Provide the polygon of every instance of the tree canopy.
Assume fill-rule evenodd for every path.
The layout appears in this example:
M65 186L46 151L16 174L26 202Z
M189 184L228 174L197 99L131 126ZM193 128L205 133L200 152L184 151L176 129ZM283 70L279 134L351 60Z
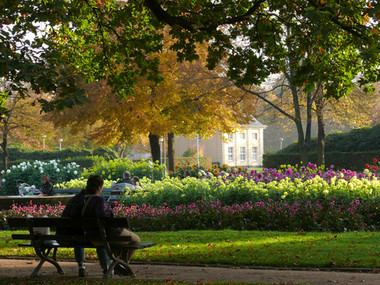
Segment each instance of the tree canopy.
M196 43L210 42L207 58L208 68L214 69L221 60L226 60L228 68L227 75L239 85L262 83L270 74L279 72L285 63L286 58L307 54L310 60L294 61L300 63L295 71L296 82L304 84L306 79L310 87L321 81L328 83L326 96L341 97L348 93L346 74L361 75L361 84L379 81L379 32L380 6L378 1L362 0L220 0L216 1L198 0L178 0L174 1L148 0L119 1L113 0L21 0L9 1L1 0L0 23L0 75L13 83L12 89L22 90L23 83L30 83L33 91L55 91L56 100L50 102L44 101L46 110L82 103L85 98L74 83L81 77L89 81L106 79L113 90L124 98L132 93L137 77L143 76L157 82L161 80L157 58L147 56L162 49L162 36L159 30L163 24L170 24L170 33L176 39L171 48L176 51L179 60L193 60L199 57L196 51ZM324 73L314 64L317 59L324 60L319 54L323 51L331 53L343 48L351 55L353 68L347 72ZM28 33L33 34L34 40L28 40ZM289 44L295 52L290 54Z

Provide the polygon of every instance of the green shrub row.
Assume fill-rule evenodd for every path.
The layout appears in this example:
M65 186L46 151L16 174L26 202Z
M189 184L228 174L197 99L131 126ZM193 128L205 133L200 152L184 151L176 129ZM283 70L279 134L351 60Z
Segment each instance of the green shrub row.
M92 175L96 174L101 176L105 179L115 181L123 177L123 171L129 171L132 177L137 176L141 178L146 177L153 180L161 180L164 176L164 166L157 163L152 163L148 160L143 160L135 162L127 159L122 159L119 158L111 160L99 159L94 161L95 164L91 167L85 170L81 175L86 178Z
M343 152L333 151L325 154L325 165L329 168L332 164L336 170L347 169L358 171L363 170L363 169L367 163L371 163L375 157L380 157L380 151L354 152ZM296 153L272 153L268 154L263 154L263 168L280 168L280 166L284 164L297 165L301 164L300 154ZM308 161L312 163L316 164L317 160L317 153L309 153L308 157Z
M359 152L357 153L380 151L380 123L372 127L366 127L354 129L348 132L339 132L327 135L325 143L325 153L338 152ZM278 153L284 154L291 153L299 153L299 148L297 142L288 146ZM309 150L312 154L317 152L316 142L317 142L316 138L312 138Z
M76 161L75 157L101 156L107 159L114 159L117 157L117 153L113 149L109 147L100 147L95 149L77 148L65 148L61 150L37 150L25 148L13 147L8 147L9 159L9 164L19 164L16 162L31 161L37 160L42 161L46 161L56 159L62 160L72 158ZM0 155L2 155L2 151L0 151Z

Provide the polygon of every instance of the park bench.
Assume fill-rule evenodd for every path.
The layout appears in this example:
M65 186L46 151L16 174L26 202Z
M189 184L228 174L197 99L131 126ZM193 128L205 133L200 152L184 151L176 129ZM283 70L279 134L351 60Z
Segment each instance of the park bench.
M120 196L125 194L126 191L124 190L117 190L109 188L103 188L102 193L102 195L107 202L113 202L117 201L120 197ZM60 195L77 194L80 192L80 189L55 189L56 194Z
M30 242L21 243L17 246L24 247L34 247L36 254L41 260L32 273L30 277L36 277L42 266L46 261L52 264L56 267L59 274L64 274L63 270L56 258L57 250L61 247L72 248L76 247L91 248L95 248L92 242L103 242L108 255L113 260L107 272L104 273L103 279L107 279L112 273L114 269L117 265L121 265L128 269L132 277L136 275L128 263L121 259L112 246L112 242L125 241L130 241L132 237L122 236L111 236L107 234L107 230L111 228L130 228L129 223L127 218L82 218L78 219L66 218L44 218L10 217L6 219L10 228L19 230L26 229L30 232L26 234L12 234L12 238L16 240L27 240ZM118 249L134 250L147 248L156 245L152 242L141 242L121 246L117 245ZM100 233L100 237L89 237L84 234L84 230L92 230L98 229ZM55 232L54 234L39 232L37 228L59 229L59 235ZM74 232L80 232L76 234L71 234Z

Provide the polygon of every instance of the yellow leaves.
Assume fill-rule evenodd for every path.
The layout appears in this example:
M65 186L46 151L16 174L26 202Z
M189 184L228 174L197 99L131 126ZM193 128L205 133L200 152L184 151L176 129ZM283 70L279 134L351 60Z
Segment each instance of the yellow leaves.
M322 5L327 3L327 0L318 0L318 2Z
M379 30L375 28L373 28L370 30L373 35L378 35L379 34Z

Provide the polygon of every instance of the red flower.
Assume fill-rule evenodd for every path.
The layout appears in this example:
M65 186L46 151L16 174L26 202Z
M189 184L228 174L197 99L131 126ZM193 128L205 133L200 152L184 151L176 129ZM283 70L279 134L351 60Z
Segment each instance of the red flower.
M369 164L365 164L365 168L368 169L369 168Z
M373 159L374 163L377 163L379 161L377 160L379 159L375 158Z

